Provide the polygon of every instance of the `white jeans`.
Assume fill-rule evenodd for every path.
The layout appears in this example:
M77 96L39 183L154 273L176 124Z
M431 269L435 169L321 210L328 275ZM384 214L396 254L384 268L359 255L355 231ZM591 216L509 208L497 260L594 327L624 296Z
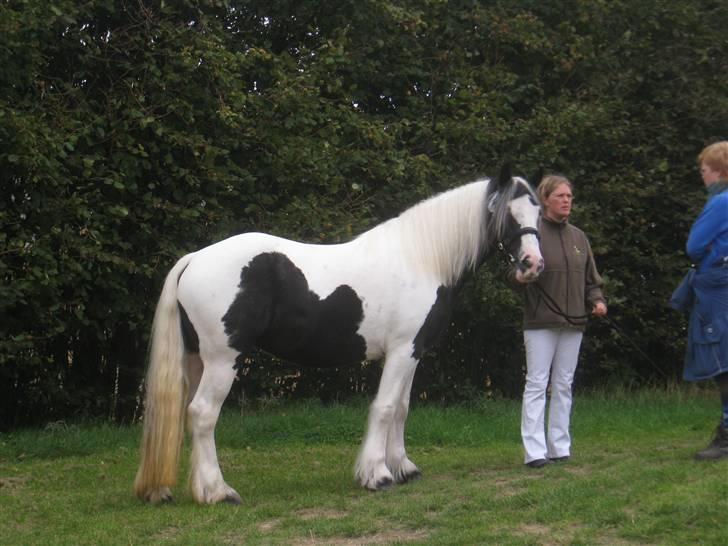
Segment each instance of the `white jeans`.
M525 452L524 463L539 459L569 456L571 441L569 430L570 416L572 401L572 386L583 332L567 329L538 329L536 330L524 330L524 337L527 365L527 373L522 406L521 434ZM548 434L545 429L546 394L550 376L551 382L551 396L549 407Z

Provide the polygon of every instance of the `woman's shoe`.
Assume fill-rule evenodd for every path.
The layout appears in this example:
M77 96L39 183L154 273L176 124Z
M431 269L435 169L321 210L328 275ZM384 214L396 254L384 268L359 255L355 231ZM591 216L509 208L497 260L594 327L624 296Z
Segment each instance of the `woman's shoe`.
M524 464L527 466L531 468L540 468L550 463L550 459L535 459Z

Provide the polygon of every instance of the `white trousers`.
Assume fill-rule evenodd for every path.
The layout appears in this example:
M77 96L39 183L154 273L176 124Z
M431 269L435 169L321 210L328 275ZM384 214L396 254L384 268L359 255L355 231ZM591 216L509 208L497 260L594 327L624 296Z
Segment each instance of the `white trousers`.
M535 330L523 330L527 364L527 372L522 407L521 432L525 454L524 463L539 459L569 456L571 441L569 429L572 400L572 386L583 332L567 329L539 329ZM547 432L545 428L546 396L550 377L551 389Z

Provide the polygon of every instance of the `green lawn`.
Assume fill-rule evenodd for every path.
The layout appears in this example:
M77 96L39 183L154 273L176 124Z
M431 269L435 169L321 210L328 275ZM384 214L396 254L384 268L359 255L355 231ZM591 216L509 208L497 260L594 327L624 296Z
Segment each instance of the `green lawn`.
M577 395L574 404L572 461L535 470L523 466L519 432L520 403L506 400L485 401L466 407L417 406L412 409L407 430L409 455L423 471L424 479L375 494L361 489L353 482L352 469L362 435L367 409L365 403L324 407L318 404L270 405L262 410L225 413L218 426L217 441L224 477L244 497L242 506L197 506L185 491L185 458L174 504L155 507L141 504L132 494L131 485L136 469L140 427L53 424L40 431L21 431L0 435L0 544L236 544L343 545L384 544L611 545L728 544L728 462L694 462L691 455L707 443L718 416L717 395L711 391L679 390L659 392Z

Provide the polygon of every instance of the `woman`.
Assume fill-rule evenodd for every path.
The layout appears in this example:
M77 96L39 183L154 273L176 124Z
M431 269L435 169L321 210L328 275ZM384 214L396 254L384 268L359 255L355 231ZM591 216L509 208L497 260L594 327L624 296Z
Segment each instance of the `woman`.
M573 199L571 182L563 176L550 175L543 178L537 190L544 209L539 228L545 269L535 282L529 284L518 270L511 271L509 277L513 285L523 289L525 301L523 323L527 370L522 409L521 433L525 452L524 463L531 468L539 468L552 461L566 461L570 456L571 441L569 428L572 399L572 384L587 317L587 306L593 315L600 316L608 313L602 289L602 280L596 268L590 245L585 233L568 222ZM551 384L548 424L548 432L544 427L546 404L546 394L550 378Z
M694 456L701 460L728 457L728 141L721 141L706 147L697 158L703 182L708 192L706 204L690 229L687 244L687 254L697 266L691 284L693 295L688 330L688 345L684 369L684 379L691 381L714 378L719 389L722 408L722 417L710 444Z

